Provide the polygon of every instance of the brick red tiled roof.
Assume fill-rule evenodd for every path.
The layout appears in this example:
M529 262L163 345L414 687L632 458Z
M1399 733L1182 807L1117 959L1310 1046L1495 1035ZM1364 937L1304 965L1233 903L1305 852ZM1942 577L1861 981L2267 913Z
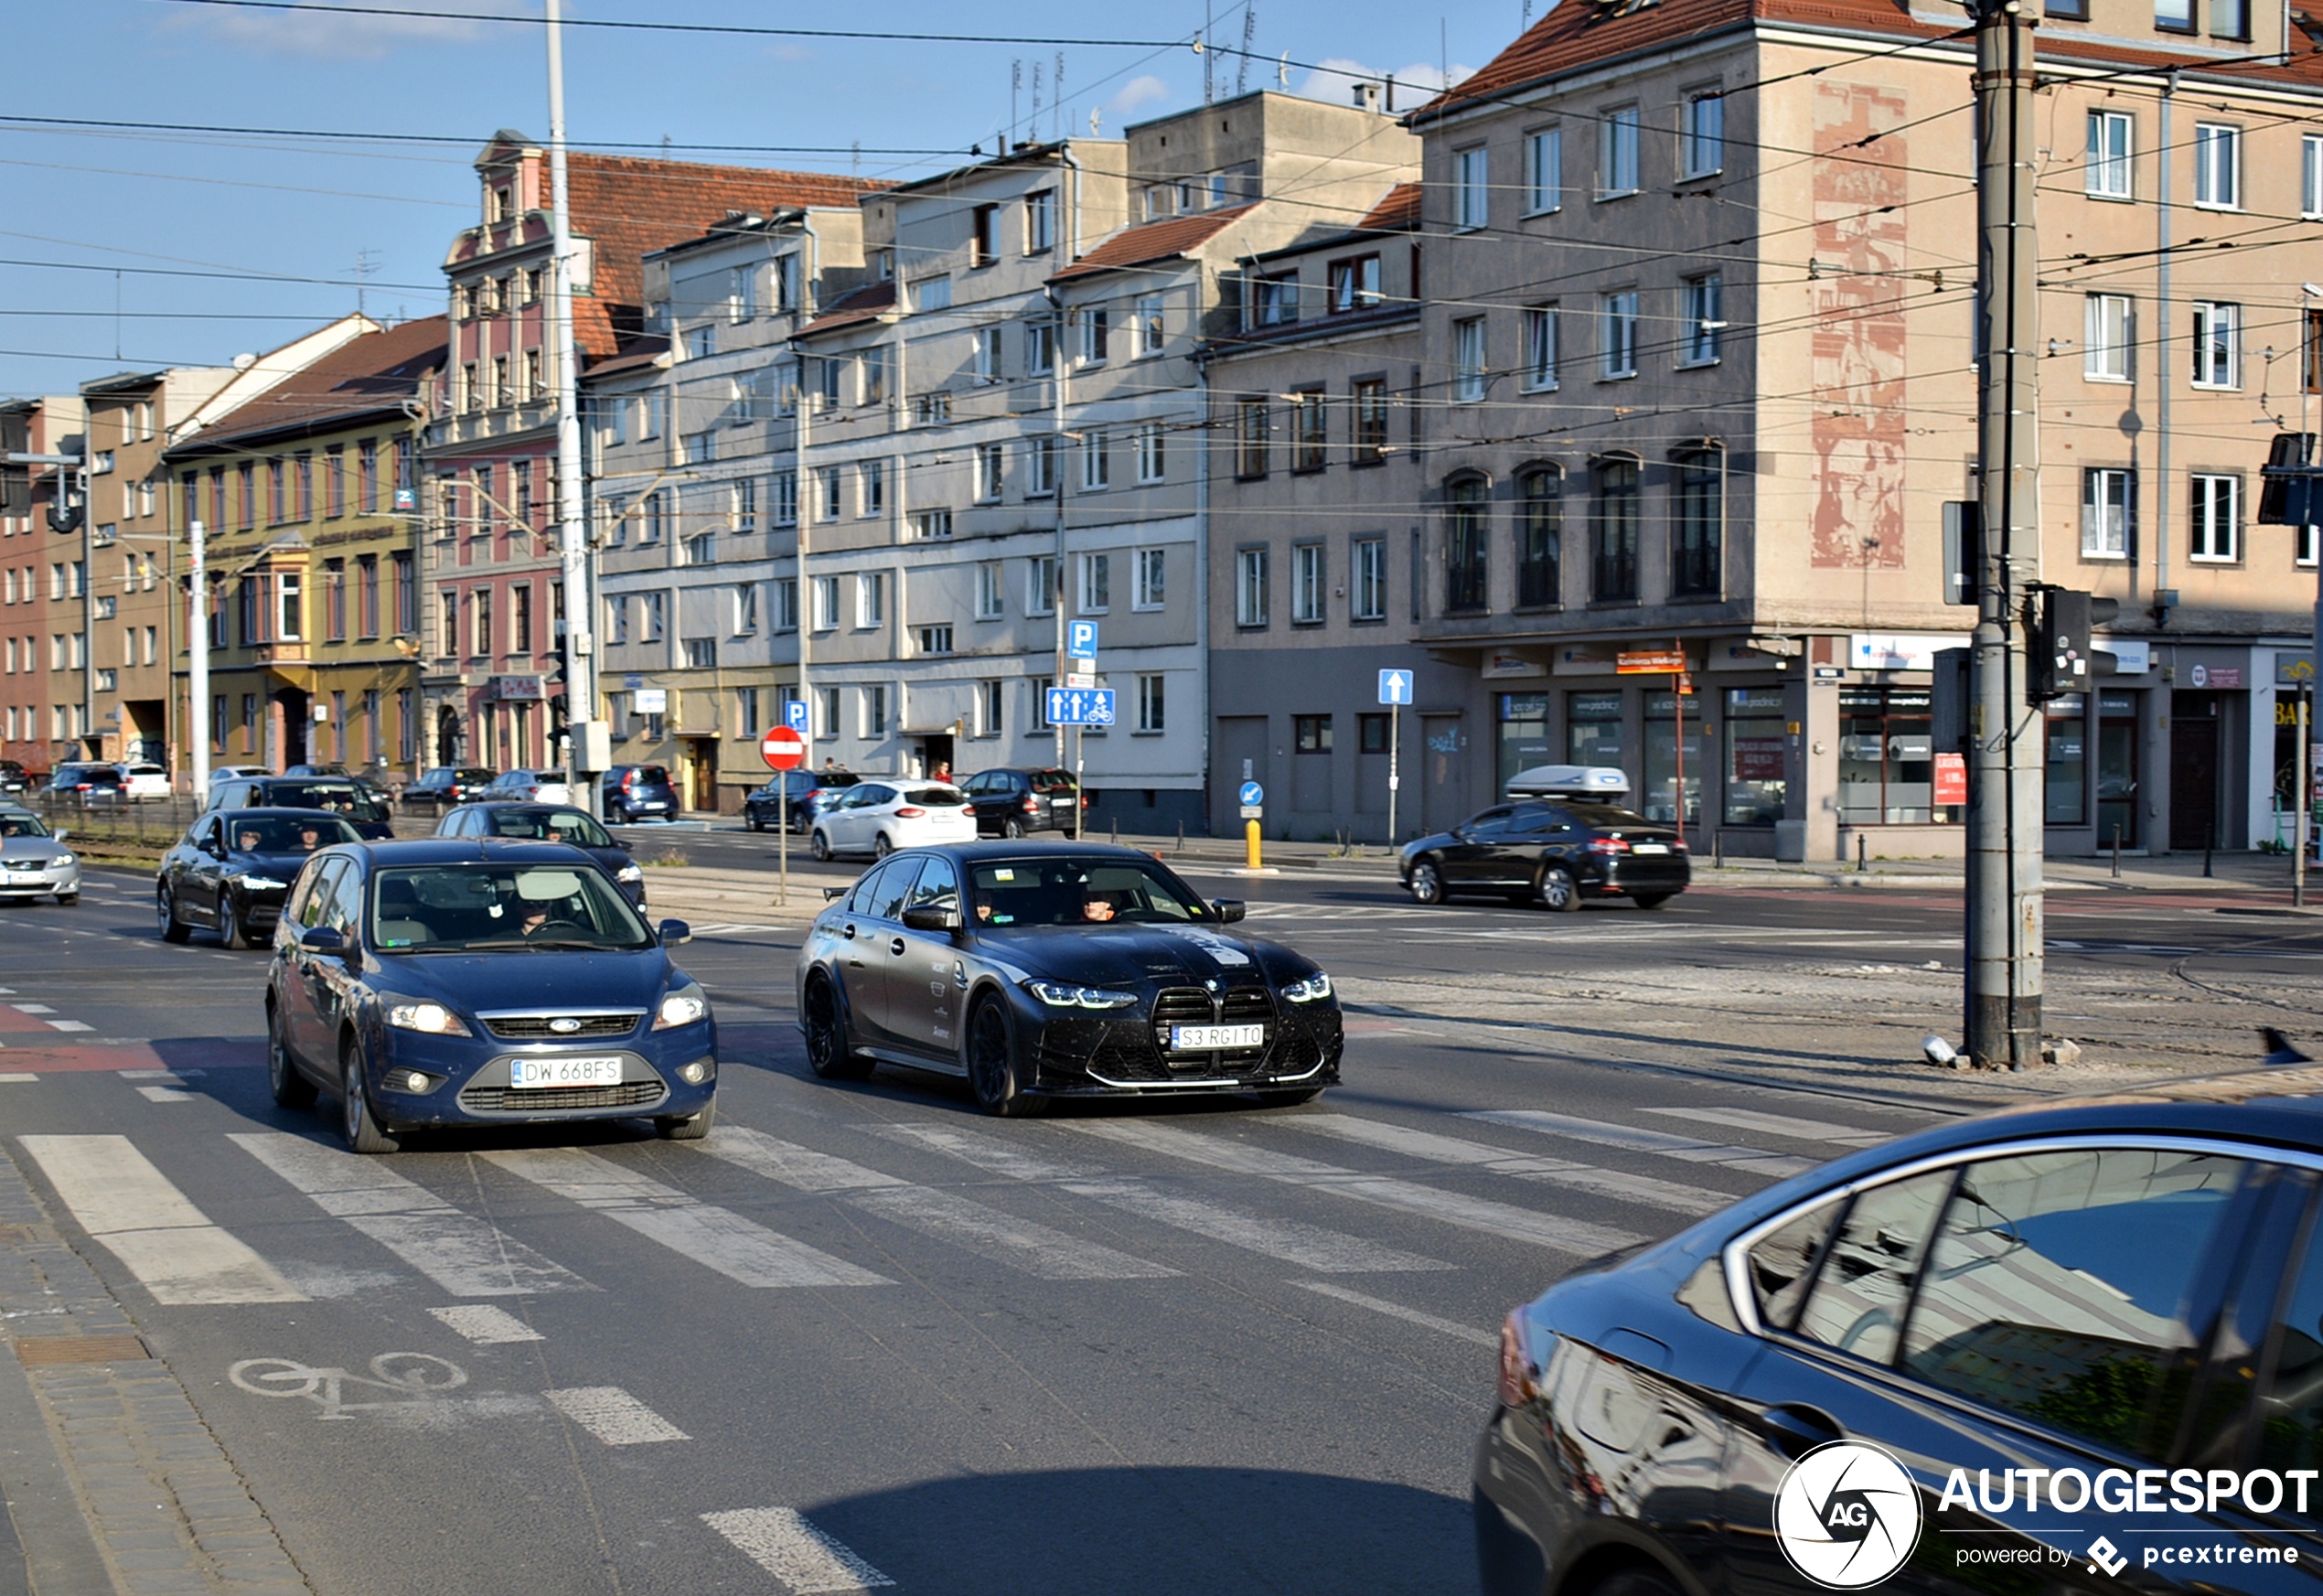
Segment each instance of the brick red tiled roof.
M801 329L798 336L808 337L835 330L872 319L892 309L896 303L896 284L891 279L854 289L833 302L819 316Z
M1417 182L1395 185L1357 224L1355 231L1392 230L1415 227L1420 220L1422 186Z
M1053 274L1051 281L1059 281L1096 272L1162 261L1182 255L1205 242L1227 226L1252 212L1258 201L1244 205L1130 227L1110 236L1075 262Z
M266 436L325 432L355 423L367 415L400 413L404 401L417 396L427 375L444 361L447 335L446 317L438 315L356 337L300 371L222 416L190 441L194 452L252 442Z

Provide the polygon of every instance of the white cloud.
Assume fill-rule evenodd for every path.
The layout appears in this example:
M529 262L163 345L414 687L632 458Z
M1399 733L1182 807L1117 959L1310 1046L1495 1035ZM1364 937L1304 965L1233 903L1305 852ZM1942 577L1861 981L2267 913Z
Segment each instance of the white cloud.
M224 11L201 18L207 31L227 41L285 55L319 59L376 60L411 45L474 41L485 37L487 25L461 18L416 16L390 16L344 14L327 4L314 4L278 12ZM505 0L487 0L487 5L514 16L525 14Z
M1388 72L1346 58L1329 58L1306 73L1291 89L1292 93L1343 105L1352 103L1354 86L1359 82L1377 83L1385 77L1393 76L1397 92L1396 111L1408 112L1449 83L1456 83L1472 74L1474 68L1455 62L1447 75L1437 64L1413 63Z
M1164 80L1149 73L1133 78L1119 91L1107 104L1117 116L1126 118L1134 113L1139 107L1156 102L1168 100L1173 91Z

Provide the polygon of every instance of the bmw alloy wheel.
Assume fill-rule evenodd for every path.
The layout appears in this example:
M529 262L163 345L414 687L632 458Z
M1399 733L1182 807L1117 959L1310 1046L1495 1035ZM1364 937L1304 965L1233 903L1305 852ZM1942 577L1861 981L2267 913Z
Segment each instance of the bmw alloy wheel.
M980 1001L969 1020L967 1059L971 1087L980 1108L995 1117L1028 1117L1040 1113L1046 1106L1046 1099L1023 1090L1010 1019L1000 999L989 994Z

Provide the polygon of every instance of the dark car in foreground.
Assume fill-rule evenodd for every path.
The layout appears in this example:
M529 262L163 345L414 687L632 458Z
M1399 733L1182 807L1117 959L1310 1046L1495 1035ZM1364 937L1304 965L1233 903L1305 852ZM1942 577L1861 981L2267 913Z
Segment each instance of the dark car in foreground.
M2323 1071L2308 1066L2144 1086L1956 1121L1793 1177L1654 1247L1585 1267L1509 1316L1503 1334L1499 1398L1474 1459L1474 1519L1485 1596L1854 1591L1893 1576L1898 1591L1953 1596L2026 1590L2312 1592L2323 1431Z
M196 927L218 930L228 948L254 948L270 941L288 891L307 861L321 849L359 839L343 816L333 811L265 808L205 811L160 861L155 877L155 910L160 934L166 942L184 944Z
M265 1002L270 1084L277 1104L300 1108L331 1093L346 1143L359 1153L393 1152L402 1133L424 1128L648 1117L666 1139L702 1138L713 1122L718 1042L707 996L667 951L690 935L680 920L651 929L586 853L551 842L432 839L343 846L316 856L299 878L277 937Z
M1013 838L1042 830L1059 830L1070 836L1078 836L1084 803L1070 772L1057 768L1004 767L985 770L955 784L969 798L980 835Z
M1301 954L1231 928L1244 916L1241 903L1206 902L1151 855L1117 847L1026 850L1022 843L974 842L896 852L847 889L815 920L798 955L798 1008L810 1066L827 1079L862 1079L882 1063L964 1076L989 1114L1035 1114L1053 1098L1255 1092L1268 1105L1304 1102L1337 1082L1342 1046L1340 1009L1327 975Z
M646 899L645 873L628 850L586 812L572 806L494 802L479 802L455 809L439 821L435 834L440 837L493 838L554 841L575 847L589 854L620 886L635 905L643 908Z
M745 796L744 809L744 822L752 831L761 831L783 825L786 812L789 830L803 834L811 829L813 818L844 798L848 789L861 784L865 778L852 772L798 770L782 773Z
M467 766L456 767L432 767L402 789L399 802L406 809L425 809L437 813L477 797L496 777L498 773L487 767Z
M1456 894L1492 895L1568 913L1588 900L1628 896L1640 909L1655 909L1690 884L1689 848L1676 829L1604 803L1519 801L1488 808L1448 832L1420 838L1404 846L1399 857L1399 876L1417 902L1441 905Z
M321 810L337 814L364 838L382 841L392 834L389 807L368 784L343 776L313 777L268 776L239 778L214 785L206 808L214 810L273 808Z
M602 810L608 823L631 824L645 817L668 821L678 818L681 807L678 793L671 783L667 767L659 765L624 765L606 771L601 777Z

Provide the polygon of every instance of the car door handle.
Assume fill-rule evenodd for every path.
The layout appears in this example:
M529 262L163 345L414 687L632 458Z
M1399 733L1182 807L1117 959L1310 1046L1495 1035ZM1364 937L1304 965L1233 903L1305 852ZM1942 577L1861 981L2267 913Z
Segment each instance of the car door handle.
M842 935L845 938L851 940L856 937L856 927L851 924L848 924L843 927Z
M1804 1404L1793 1403L1770 1408L1759 1417L1768 1441L1776 1451L1794 1458L1817 1446L1840 1439L1843 1433L1836 1421L1818 1409Z
M901 957L905 951L905 940L898 936L891 939L890 951L892 955Z

